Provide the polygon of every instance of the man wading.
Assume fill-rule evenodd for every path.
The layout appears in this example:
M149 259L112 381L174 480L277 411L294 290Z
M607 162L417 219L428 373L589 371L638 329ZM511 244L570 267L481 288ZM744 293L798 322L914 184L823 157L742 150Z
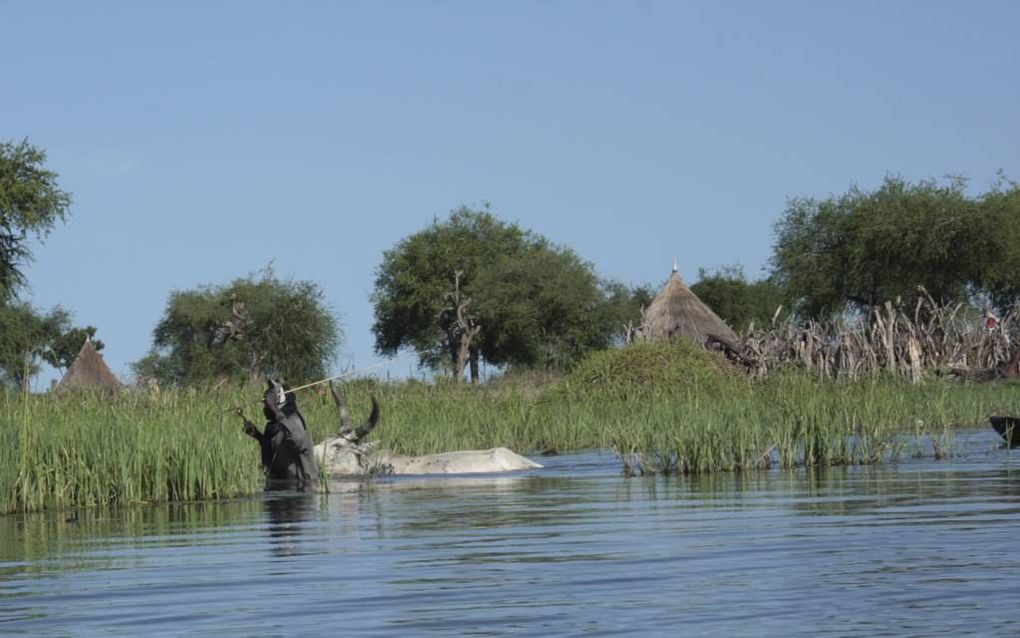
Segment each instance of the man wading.
M313 444L302 416L297 408L295 394L286 392L280 381L270 380L263 399L263 413L268 420L263 434L256 425L245 418L244 432L260 443L263 470L269 479L297 483L299 487L310 485L319 475L313 452Z

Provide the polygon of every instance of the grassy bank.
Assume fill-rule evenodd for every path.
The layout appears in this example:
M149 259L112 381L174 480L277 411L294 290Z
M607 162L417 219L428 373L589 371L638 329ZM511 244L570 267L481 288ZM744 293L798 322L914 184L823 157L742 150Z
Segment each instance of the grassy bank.
M615 449L621 456L624 471L694 473L762 467L876 462L904 454L935 453L946 446L949 426L978 424L992 411L1020 412L1016 386L994 384L961 386L934 382L914 386L898 380L870 380L851 384L820 383L805 375L779 375L755 383L735 373L719 360L695 349L640 346L593 357L567 377L553 380L506 380L475 387L417 383L381 384L365 379L343 386L355 421L367 417L370 393L382 402L382 422L372 436L383 447L414 454L505 445L528 454L541 450ZM259 421L258 388L213 394L188 391L125 395L108 402L96 397L4 396L0 425L0 512L125 503L225 498L257 492L262 487L256 444L244 435L232 408L244 404L251 419ZM329 396L305 391L299 401L316 441L337 430L337 414Z

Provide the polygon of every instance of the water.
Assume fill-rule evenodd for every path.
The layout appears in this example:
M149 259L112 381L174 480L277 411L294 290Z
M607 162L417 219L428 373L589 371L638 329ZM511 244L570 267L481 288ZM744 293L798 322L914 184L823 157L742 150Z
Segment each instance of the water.
M240 501L0 518L0 635L91 636L221 636L616 635L982 635L1017 635L1020 562L1011 542L1020 522L1020 453L998 449L995 434L962 432L956 442L963 455L949 460L908 460L894 466L725 474L696 478L624 479L612 455L587 454L545 458L546 469L511 476L406 478L339 484L329 496L277 493Z

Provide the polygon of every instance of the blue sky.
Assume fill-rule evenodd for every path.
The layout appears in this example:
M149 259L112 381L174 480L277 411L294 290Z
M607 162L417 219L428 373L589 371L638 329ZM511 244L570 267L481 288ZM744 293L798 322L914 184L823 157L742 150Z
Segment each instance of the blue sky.
M455 207L489 201L496 213L575 250L603 275L631 284L663 282L675 256L688 283L700 269L738 263L758 278L771 253L772 228L790 196L827 196L856 184L873 188L888 173L914 180L953 174L971 178L974 192L984 191L999 169L1020 178L1020 39L1018 2L292 2L65 3L0 1L0 140L28 140L45 150L62 186L73 193L72 217L35 250L27 299L42 309L60 304L74 312L77 323L97 325L107 362L122 377L146 351L170 291L223 283L273 264L278 274L319 283L347 333L337 369L375 365L370 295L382 252ZM384 372L406 376L413 366L405 360Z

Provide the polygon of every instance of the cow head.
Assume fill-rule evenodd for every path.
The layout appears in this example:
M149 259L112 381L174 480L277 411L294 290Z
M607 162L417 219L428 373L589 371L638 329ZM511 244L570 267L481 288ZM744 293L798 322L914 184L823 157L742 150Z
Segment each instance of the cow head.
M330 389L339 412L340 430L315 447L316 459L322 467L330 467L333 474L350 474L354 475L369 474L377 471L368 455L373 444L366 444L361 441L379 422L380 409L376 398L372 396L372 410L368 419L362 424L356 427L352 427L344 399L330 382Z

